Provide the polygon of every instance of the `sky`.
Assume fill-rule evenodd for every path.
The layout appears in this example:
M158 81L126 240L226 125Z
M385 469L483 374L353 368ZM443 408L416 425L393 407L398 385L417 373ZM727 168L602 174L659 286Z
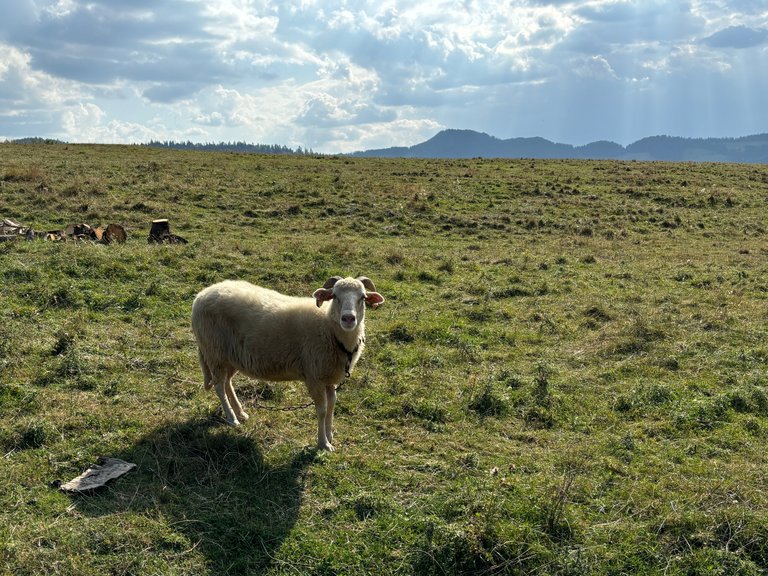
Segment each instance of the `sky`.
M313 0L0 0L0 141L25 137L55 138L69 142L136 143L158 140L276 144L330 154L417 144L448 128L477 130L501 138L539 136L576 146L603 139L626 145L647 136L734 137L768 132L768 2L764 0L533 0L491 1L391 0L326 2Z

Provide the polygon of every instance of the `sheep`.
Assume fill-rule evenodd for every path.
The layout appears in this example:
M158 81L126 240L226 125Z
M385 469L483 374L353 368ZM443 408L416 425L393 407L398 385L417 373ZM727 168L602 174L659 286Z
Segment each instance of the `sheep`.
M368 277L344 278L336 276L328 279L322 287L314 291L312 298L293 297L243 281L229 280L212 285L198 293L192 305L192 329L198 345L198 354L206 391L214 388L220 400L227 424L236 426L249 418L232 387L232 378L238 371L248 376L271 381L303 380L314 403L317 417L317 445L320 450L333 451L333 416L336 399L336 387L353 369L365 347L364 317L366 303L376 308L385 301ZM329 306L322 308L324 302L330 302Z

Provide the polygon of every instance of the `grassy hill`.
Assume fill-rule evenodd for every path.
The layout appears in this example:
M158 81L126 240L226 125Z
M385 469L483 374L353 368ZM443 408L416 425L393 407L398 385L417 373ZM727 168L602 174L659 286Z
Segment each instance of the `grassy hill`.
M78 222L124 224L130 236L127 244L0 242L0 574L125 574L762 574L768 564L768 345L766 340L768 167L746 165L553 161L415 160L237 155L106 146L0 145L0 215L45 231ZM189 321L191 299L204 286L225 278L241 278L296 295L308 295L331 274L371 276L388 303L369 314L367 352L339 395L334 454L315 454L313 409L285 410L308 400L300 383L273 385L236 376L236 388L253 418L235 430L221 424L216 396L203 391ZM65 496L51 484L80 474L100 456L120 457L139 467L93 496ZM149 222L164 216L188 245L147 245Z

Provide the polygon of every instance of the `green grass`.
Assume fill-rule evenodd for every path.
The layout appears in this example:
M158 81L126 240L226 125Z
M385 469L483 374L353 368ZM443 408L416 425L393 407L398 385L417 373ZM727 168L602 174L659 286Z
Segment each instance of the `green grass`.
M652 574L765 574L768 563L767 439L768 435L767 241L768 166L518 160L395 160L190 153L133 147L0 145L0 215L48 231L74 222L124 224L130 236L125 245L30 242L0 242L0 574ZM368 316L368 348L337 404L335 454L315 454L313 409L278 411L308 400L300 382L270 386L237 376L237 391L253 418L237 430L222 426L215 394L203 392L189 320L191 300L202 287L225 278L241 278L296 295L307 295L333 274L370 276L388 303ZM101 455L134 461L139 468L92 496L67 496L51 486L80 474ZM152 218L170 217L173 232L190 240L186 246L149 245L146 240Z

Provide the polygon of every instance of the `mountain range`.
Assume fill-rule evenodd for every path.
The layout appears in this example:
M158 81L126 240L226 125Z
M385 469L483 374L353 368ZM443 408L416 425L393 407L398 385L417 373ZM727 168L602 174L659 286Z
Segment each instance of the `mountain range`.
M736 138L688 138L665 136L655 136L642 139L627 146L608 141L599 141L580 146L552 142L540 137L501 139L473 130L446 129L424 142L408 147L395 147L357 152L352 156L369 157L415 158L466 158L483 157L487 158L598 159L665 161L768 163L768 133Z

